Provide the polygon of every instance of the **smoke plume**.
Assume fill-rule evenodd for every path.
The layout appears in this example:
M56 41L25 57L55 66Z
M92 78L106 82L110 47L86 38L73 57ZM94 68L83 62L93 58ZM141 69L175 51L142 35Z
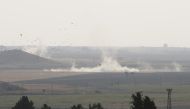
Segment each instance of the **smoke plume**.
M111 57L109 57L105 56L103 59L102 63L99 65L95 67L86 67L76 68L74 63L70 70L72 72L139 72L139 70L135 68L129 68L126 66L122 66L116 61L118 60L116 60Z
M94 67L83 67L77 68L74 62L70 69L51 69L48 71L57 72L88 72L86 73L94 72L98 73L99 72L139 72L139 69L133 68L128 68L130 67L120 65L120 63L109 54L112 54L104 51L102 51L102 62L98 65Z
M45 46L39 45L41 46L24 46L22 49L23 51L36 55L43 57L49 58L47 57L49 57L47 51L47 47Z
M179 72L183 71L182 67L183 66L178 63L174 62L165 64L160 67L157 67L145 62L141 62L140 64L141 66L140 71L143 72Z

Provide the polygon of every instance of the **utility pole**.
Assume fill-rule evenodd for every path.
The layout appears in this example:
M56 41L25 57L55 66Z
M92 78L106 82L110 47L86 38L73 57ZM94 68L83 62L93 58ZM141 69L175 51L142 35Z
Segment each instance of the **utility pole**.
M165 90L167 91L168 94L167 103L167 109L172 109L171 98L172 89L170 88Z

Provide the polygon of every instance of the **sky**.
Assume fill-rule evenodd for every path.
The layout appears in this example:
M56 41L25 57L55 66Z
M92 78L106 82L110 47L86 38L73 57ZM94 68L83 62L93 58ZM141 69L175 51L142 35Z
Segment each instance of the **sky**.
M169 46L190 47L190 0L0 0L0 45L55 45L78 46L161 46L166 42Z

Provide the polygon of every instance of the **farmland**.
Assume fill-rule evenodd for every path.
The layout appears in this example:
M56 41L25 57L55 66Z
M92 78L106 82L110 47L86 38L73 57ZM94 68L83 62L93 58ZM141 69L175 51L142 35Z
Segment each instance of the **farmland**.
M87 106L90 103L94 103L101 102L105 108L112 108L117 109L128 108L130 103L130 98L131 94L137 91L142 91L144 95L147 95L154 99L157 105L160 109L165 107L167 98L166 88L173 88L172 97L172 103L174 108L178 108L187 109L190 103L190 96L189 92L190 92L189 78L190 74L187 72L183 72L179 75L173 72L163 73L144 73L134 74L114 73L102 73L88 74L69 76L56 77L45 79L28 80L13 82L13 84L20 85L26 89L22 91L13 93L2 93L0 97L0 107L5 108L9 108L14 105L17 100L23 95L28 95L30 99L34 101L36 107L40 107L44 102L50 105L54 108L69 108L71 105L79 103L83 104Z

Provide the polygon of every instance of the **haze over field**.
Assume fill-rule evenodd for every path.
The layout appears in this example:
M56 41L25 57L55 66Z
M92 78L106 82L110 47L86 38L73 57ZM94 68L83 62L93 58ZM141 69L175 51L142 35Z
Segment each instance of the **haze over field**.
M190 8L190 0L94 0L0 0L0 109L17 109L17 107L28 108L30 104L32 109L79 109L134 109L136 104L143 109L149 109L148 105L154 109L164 109L169 108L171 103L172 109L189 109L190 105ZM27 96L21 98L17 103L17 101L22 95ZM140 97L142 92L144 97ZM28 100L27 95L31 99Z
M34 69L47 71L58 72L183 72L189 71L190 60L188 57L190 54L190 48L178 48L162 47L158 48L152 47L134 47L122 48L124 47L118 48L104 48L84 47L80 47L56 46L58 47L53 46L45 47L42 49L35 46L30 47L30 46L17 46L11 47L1 46L0 59L0 69Z

